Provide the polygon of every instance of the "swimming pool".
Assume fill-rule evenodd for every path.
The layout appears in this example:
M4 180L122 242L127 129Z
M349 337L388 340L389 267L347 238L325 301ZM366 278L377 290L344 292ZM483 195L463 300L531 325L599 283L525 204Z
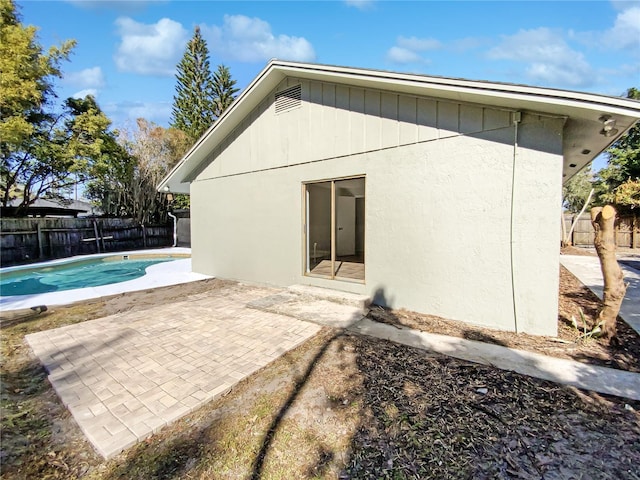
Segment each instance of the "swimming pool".
M143 256L116 255L107 257L79 260L58 264L27 268L22 268L2 273L0 280L0 297L29 295L91 287L95 287L133 280L144 276L148 267L157 264L176 260L185 256L153 256L148 258Z

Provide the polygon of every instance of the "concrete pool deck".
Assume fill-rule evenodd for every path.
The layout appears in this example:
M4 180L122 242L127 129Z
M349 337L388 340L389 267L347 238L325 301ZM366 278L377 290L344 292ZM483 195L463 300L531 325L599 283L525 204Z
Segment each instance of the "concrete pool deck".
M0 297L0 311L5 312L30 308L42 305L64 305L80 301L98 298L122 293L179 284L211 278L210 276L191 272L191 258L185 258L170 262L161 263L148 267L146 275L133 280L100 286L30 295ZM78 256L23 266L22 268L60 265L72 261L102 258L109 256L136 255L190 255L192 249L181 247L130 251ZM10 267L5 269L1 269L0 273L18 270L21 267Z

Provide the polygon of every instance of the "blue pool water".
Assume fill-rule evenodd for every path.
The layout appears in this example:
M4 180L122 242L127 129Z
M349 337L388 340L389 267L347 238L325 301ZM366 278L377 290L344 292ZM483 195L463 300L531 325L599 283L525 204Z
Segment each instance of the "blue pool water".
M144 275L147 267L159 263L177 260L173 257L161 257L159 258L119 260L107 259L99 259L81 260L58 265L21 269L3 273L0 279L0 296L28 295L98 286L122 282L135 279Z

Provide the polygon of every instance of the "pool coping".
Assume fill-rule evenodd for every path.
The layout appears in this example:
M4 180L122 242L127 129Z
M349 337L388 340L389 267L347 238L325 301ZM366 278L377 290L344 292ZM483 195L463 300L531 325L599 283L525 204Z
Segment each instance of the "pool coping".
M5 312L36 307L44 305L63 305L128 292L173 285L206 279L213 277L191 272L191 258L183 258L173 261L156 264L147 268L144 276L131 280L102 286L28 295L0 297L0 311ZM192 249L184 247L172 247L159 249L137 250L76 256L14 267L8 267L0 269L0 274L7 272L36 267L59 265L75 261L102 258L113 256L132 255L150 256L159 255L190 255Z

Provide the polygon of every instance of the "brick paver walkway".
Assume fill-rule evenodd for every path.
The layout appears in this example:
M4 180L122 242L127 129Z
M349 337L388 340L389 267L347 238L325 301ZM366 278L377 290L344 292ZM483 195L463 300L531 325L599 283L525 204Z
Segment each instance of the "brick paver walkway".
M242 286L234 286L190 297L182 302L129 312L29 335L27 341L49 373L50 382L85 434L100 453L107 459L228 390L236 383L318 332L321 326L289 317L247 308L246 303L274 293L274 290Z

